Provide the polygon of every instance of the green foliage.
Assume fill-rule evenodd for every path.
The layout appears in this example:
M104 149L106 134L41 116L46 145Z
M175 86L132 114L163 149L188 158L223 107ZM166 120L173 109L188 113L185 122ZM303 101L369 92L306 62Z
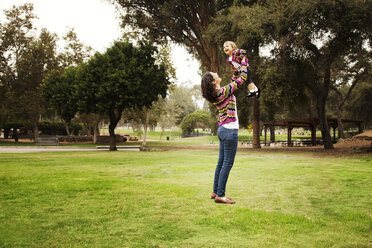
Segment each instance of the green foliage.
M49 103L49 108L57 112L58 116L62 118L66 123L70 123L73 118L77 112L78 108L77 103L76 88L76 84L77 70L80 68L69 67L62 72L58 70L53 71L44 79L44 83L42 86L42 90L43 98Z
M321 120L320 128L324 133L325 148L332 148L326 119L327 115L326 106L330 89L336 86L339 81L339 71L346 71L350 79L359 76L358 70L368 70L372 64L367 44L371 44L371 4L365 1L353 0L334 1L314 0L307 1L293 0L289 1L253 1L253 5L231 7L226 15L219 15L209 27L206 34L221 44L224 40L233 39L239 47L247 50L250 64L253 69L253 81L263 88L262 101L265 111L264 116L271 121L282 116L283 112L286 116L312 115L316 109L316 114ZM264 60L258 51L268 43L271 47L271 57ZM247 106L243 102L238 100L239 105ZM368 58L360 61L363 56ZM243 114L244 119L249 114Z
M167 89L170 83L165 72L164 66L155 63L155 58L156 48L145 42L141 42L139 47L134 47L131 43L127 42L115 42L113 46L104 53L96 53L86 64L82 65L82 74L78 81L78 85L79 107L82 112L95 112L100 113L127 108L138 107L138 108L149 107L158 99L159 95L165 97Z
M65 126L61 122L41 121L39 123L39 129L43 135L66 135L66 131ZM81 130L83 129L82 124L76 123L71 123L70 122L69 127L74 135L78 135Z
M122 42L117 42L103 54L97 53L86 63L81 65L81 72L78 77L77 82L77 92L79 111L86 113L92 113L107 114L110 119L109 130L112 140L109 148L116 151L116 146L114 136L114 130L122 115L123 109L145 108L149 108L161 97L165 98L170 82L164 64L156 62L157 49L147 41L140 41L137 47L127 41Z
M184 117L180 125L184 134L194 132L194 129L198 127L209 127L211 122L209 113L208 113L204 111L196 111L198 112L191 113Z
M372 85L371 81L361 82L355 89L345 107L346 111L346 115L353 119L360 120L364 121L365 127L372 127Z
M177 118L176 125L180 124L184 117L191 113L195 112L196 111L196 107L194 102L192 98L193 93L193 89L181 86L176 86L172 88L172 89L169 96L169 101L173 103L176 107L178 111L177 110L178 113L176 117Z

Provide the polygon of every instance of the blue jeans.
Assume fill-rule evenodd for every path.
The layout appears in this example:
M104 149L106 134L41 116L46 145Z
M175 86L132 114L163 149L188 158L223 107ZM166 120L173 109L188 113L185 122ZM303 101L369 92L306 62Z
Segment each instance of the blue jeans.
M237 149L238 141L238 129L229 129L222 127L224 126L219 126L217 132L218 137L220 146L218 162L216 167L214 180L213 191L215 193L220 197L225 197L225 191L226 185L230 171L233 165Z

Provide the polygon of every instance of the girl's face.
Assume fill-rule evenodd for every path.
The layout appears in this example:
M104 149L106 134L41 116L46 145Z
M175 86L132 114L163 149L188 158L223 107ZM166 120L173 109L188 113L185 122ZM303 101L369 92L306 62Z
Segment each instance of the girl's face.
M233 48L231 44L229 43L225 43L224 46L224 51L226 54L231 56L233 52Z

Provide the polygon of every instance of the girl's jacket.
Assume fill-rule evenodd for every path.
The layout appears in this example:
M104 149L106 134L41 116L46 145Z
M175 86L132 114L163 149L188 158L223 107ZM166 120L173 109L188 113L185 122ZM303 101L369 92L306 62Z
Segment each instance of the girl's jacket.
M246 56L246 51L242 49L235 49L232 54L231 59L231 61L229 56L226 61L233 67L231 68L240 70L240 68L237 68L235 67L233 62L235 62L239 64L241 66L248 66L248 60ZM242 65L242 61L244 57L245 59L245 61Z

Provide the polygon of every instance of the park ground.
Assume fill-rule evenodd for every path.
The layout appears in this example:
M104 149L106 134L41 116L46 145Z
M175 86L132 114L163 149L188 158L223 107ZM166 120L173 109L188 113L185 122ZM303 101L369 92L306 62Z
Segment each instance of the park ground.
M237 203L233 205L216 204L210 198L214 169L218 154L217 146L207 137L199 137L176 142L159 149L159 143L154 143L155 149L148 152L120 151L116 152L100 151L51 152L15 153L0 153L0 247L323 247L372 247L372 154L349 148L337 148L330 152L319 147L305 148L287 148L239 149L228 183L227 192Z

